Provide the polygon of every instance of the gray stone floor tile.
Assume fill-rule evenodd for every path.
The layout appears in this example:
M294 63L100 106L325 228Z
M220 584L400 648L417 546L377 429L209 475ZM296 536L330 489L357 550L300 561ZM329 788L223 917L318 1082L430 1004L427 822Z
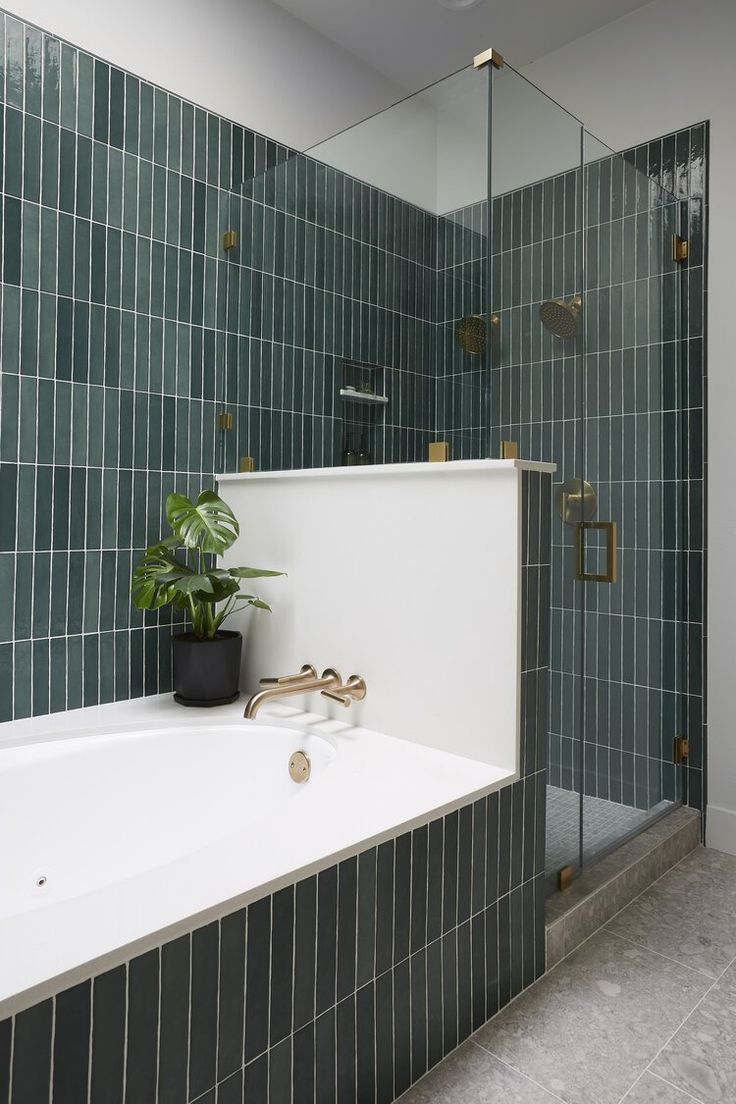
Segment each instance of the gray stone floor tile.
M400 1098L401 1104L555 1104L559 1100L520 1074L509 1068L472 1042L468 1042L448 1057L405 1094Z
M622 1097L696 1005L711 984L705 976L619 938L604 930L596 934L548 975L499 1014L474 1037L480 1045L570 1104L618 1104Z
M656 1076L647 1071L625 1097L622 1104L692 1104L693 1098Z
M716 979L736 956L736 857L699 847L608 923L608 929L635 942L679 961Z
M706 1104L714 1100L722 1104L736 1104L736 966L731 966L682 1026L652 1067L653 1071Z

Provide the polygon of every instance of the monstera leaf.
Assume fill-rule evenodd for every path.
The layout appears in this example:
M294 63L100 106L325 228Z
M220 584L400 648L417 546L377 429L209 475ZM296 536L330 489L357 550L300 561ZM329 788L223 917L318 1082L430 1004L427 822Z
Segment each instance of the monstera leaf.
M213 564L213 557L229 549L239 535L239 525L230 507L212 491L203 491L195 504L181 494L172 494L167 497L166 514L174 534L147 548L142 560L134 569L132 581L132 600L139 609L156 610L167 604L188 611L194 634L203 639L212 639L230 614L249 605L269 612L271 607L256 595L241 592L241 580L279 576L283 572L249 567L220 568ZM183 548L183 558L175 553Z
M219 555L228 550L237 538L240 531L238 522L229 506L212 491L202 491L195 505L183 495L174 493L167 496L166 509L167 519L175 535L183 546L190 549L198 549L207 554Z

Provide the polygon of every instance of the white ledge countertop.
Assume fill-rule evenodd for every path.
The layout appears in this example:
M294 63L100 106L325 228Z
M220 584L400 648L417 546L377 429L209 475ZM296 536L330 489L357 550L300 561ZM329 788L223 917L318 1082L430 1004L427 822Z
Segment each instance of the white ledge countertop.
M60 764L65 739L72 741L73 754L83 753L79 743L89 738L91 755L101 745L95 737L142 733L203 730L203 738L219 724L249 741L249 725L270 726L293 732L296 741L319 735L333 747L334 758L307 802L289 805L281 831L272 834L265 823L248 825L170 861L119 880L0 920L0 1020L75 983L115 966L359 852L418 827L514 782L519 775L505 769L275 703L263 708L255 723L243 719L244 700L213 710L184 709L166 694L0 724L0 802L4 786L12 786L16 765L43 759L44 745ZM268 847L261 835L269 833Z
M493 472L508 472L514 469L525 471L553 473L557 470L557 464L519 459L502 460L490 459L360 465L268 471L222 473L215 476L218 482L233 482L260 479L315 478L363 478L389 475L447 477L460 472L467 473L489 474Z

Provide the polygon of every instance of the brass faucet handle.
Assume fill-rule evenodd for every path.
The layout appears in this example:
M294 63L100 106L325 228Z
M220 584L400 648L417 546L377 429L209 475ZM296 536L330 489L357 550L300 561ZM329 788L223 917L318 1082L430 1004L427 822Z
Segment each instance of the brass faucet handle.
M347 708L353 703L349 696L326 690L321 691L321 695Z
M304 664L298 673L272 678L270 677L259 679L260 685L267 686L276 686L287 685L301 682L307 679L316 679L318 675L317 669L311 664Z
M325 690L321 691L322 695L333 701L346 707L349 707L353 701L361 701L366 697L367 691L365 680L360 675L351 675L344 685L340 685L331 690Z

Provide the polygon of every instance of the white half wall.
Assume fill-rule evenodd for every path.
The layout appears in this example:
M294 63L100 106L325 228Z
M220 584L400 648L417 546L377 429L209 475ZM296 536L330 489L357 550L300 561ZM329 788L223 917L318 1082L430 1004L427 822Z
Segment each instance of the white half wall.
M520 472L512 461L469 461L440 464L408 464L221 477L220 490L241 522L242 535L223 562L287 570L288 577L256 582L257 592L274 606L272 614L247 611L237 624L245 634L243 688L253 692L260 677L298 672L304 663L336 668L346 680L353 673L365 677L368 697L346 710L317 695L294 699L295 704L394 736L511 770L518 771L520 651Z
M300 150L400 99L406 92L355 57L268 0L159 0L128 0L124 3L96 3L86 0L12 0L6 10L74 44L204 107Z
M708 562L709 584L708 617L708 843L736 854L736 726L733 701L734 659L736 652L736 589L733 582L733 558L736 539L733 481L733 426L736 415L736 372L733 365L734 307L736 300L736 124L733 117L736 110L736 4L731 0L659 0L549 55L525 69L526 74L552 96L578 112L588 126L619 150L708 118L711 123L708 330L708 473L709 483Z

